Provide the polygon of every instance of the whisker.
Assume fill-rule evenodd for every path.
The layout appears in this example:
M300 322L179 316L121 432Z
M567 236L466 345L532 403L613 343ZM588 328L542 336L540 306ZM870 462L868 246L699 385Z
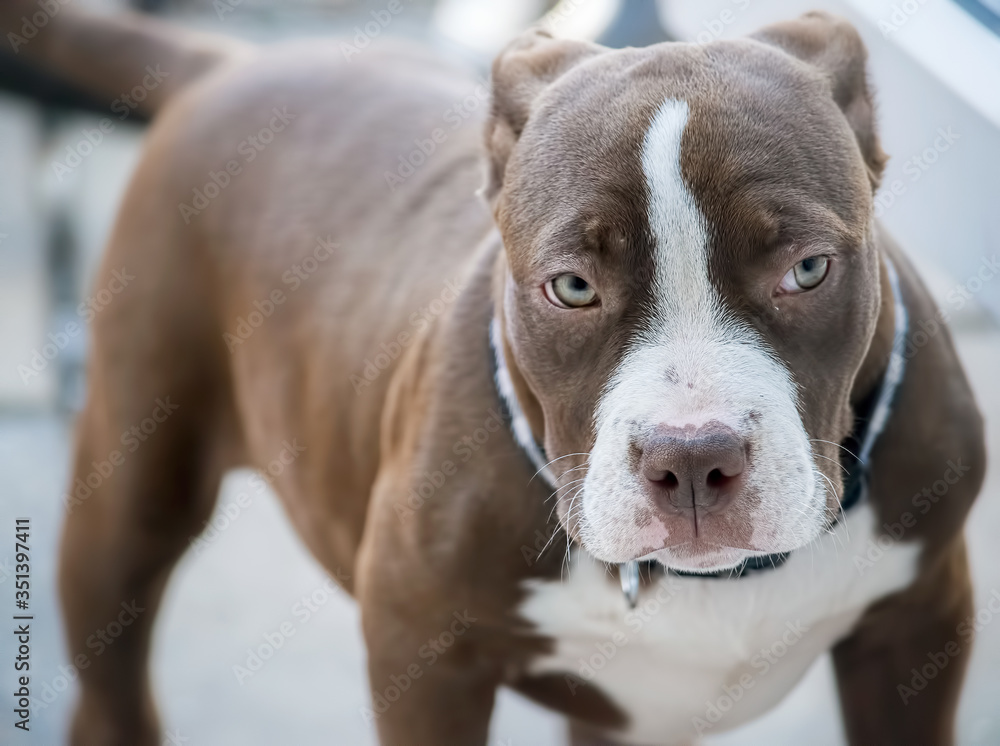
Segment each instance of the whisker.
M845 466L836 459L825 456L821 454L815 453L813 455L819 458L823 458L824 459L832 462L839 466L845 473L849 474L851 472Z
M554 490L543 502L547 502L558 494L561 490L565 490L571 486L585 480L585 477L579 479L573 480L564 485L561 485Z
M574 516L574 502L577 498L582 490L582 485L570 497L570 505L567 511L566 522L567 528ZM562 526L558 526L538 554L539 559L552 543L562 528ZM566 529L567 542L569 542L569 531ZM551 510L549 517L551 520ZM552 507L554 511L556 506Z
M862 460L857 455L841 444L835 443L827 440L817 439L810 439L809 442L815 442L826 443L842 449L843 450L860 462Z
M544 470L556 462L563 459L574 456L585 456L589 458L590 454L588 453L570 453L550 460L534 473L528 483L532 481Z
M851 533L845 521L836 520L840 516L845 515L844 510L836 493L833 489L832 483L828 488L825 484L823 488L827 493L832 495L837 504L837 511L827 508L833 515L834 521L826 530L827 533L840 541L840 545L846 549L851 540ZM844 528L844 534L847 538L846 542L841 537L838 532L837 527L842 525ZM827 478L821 474L825 478Z
M557 478L561 478L570 473L579 470L588 468L590 465L585 463L568 469L560 474Z
M837 493L831 480L821 472L815 472L829 484L831 494L832 494L838 506L837 517L842 516L846 517L846 513L843 509L842 503L840 497ZM837 522L844 526L845 533L848 544L851 540L850 539L849 530L846 524L846 520Z

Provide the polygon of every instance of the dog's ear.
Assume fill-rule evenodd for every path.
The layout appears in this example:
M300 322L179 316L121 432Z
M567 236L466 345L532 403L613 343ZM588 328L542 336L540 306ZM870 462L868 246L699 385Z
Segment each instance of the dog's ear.
M554 39L548 32L539 28L533 28L524 32L506 47L495 59L492 66L492 88L491 107L485 130L485 143L487 158L487 174L482 193L491 203L501 189L507 162L530 116L534 103L542 91L579 62L601 52L605 48L586 42Z
M764 28L751 36L757 40L776 47L822 71L829 79L833 98L844 114L855 135L867 167L873 190L878 186L887 157L880 145L876 130L873 100L868 86L866 69L867 51L857 30L846 20L824 12L815 11L806 14L795 20L775 24Z

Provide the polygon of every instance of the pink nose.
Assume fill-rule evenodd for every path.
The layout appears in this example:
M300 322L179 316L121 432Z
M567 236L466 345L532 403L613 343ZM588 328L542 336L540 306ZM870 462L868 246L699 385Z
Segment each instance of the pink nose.
M692 426L681 428L662 426L641 444L640 473L647 481L650 496L658 509L664 512L692 517L698 512L715 512L723 510L739 493L744 483L748 448L746 441L730 428L720 423L713 422L697 428Z

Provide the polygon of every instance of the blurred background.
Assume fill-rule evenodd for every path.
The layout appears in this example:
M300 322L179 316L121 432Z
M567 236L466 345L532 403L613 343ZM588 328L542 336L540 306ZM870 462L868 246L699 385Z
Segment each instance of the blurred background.
M388 25L376 22L388 0L74 0L75 4L108 12L130 9L158 14L180 23L262 42L307 35L358 40L405 36L421 40L487 71L491 56L520 30L541 19L556 35L595 39L610 46L637 46L671 39L700 42L742 35L760 26L819 8L843 15L858 27L868 46L883 146L891 157L876 203L878 215L914 259L946 315L987 420L992 467L968 529L977 608L988 610L976 646L960 712L959 743L1000 745L1000 628L987 604L1000 595L1000 414L1000 12L1000 0L429 0L405 0ZM0 42L0 599L0 609L13 608L13 518L32 518L34 631L32 668L37 699L30 734L17 733L17 743L61 744L76 686L63 647L55 590L55 563L75 411L80 408L87 335L65 333L85 321L93 273L143 142L143 123L130 116L89 148L82 144L107 112L73 107L62 91L45 89L49 104L30 101L16 91L38 95L44 83L25 77L8 36L14 25ZM324 602L261 668L238 682L233 666L247 666L248 651L290 619L292 606L324 585L324 574L296 539L272 494L257 492L245 471L228 477L218 505L237 515L183 559L171 582L156 634L153 671L168 744L375 744L374 730L361 714L368 697L357 611L343 593L323 594ZM708 739L708 744L841 744L843 738L829 660L822 659L788 700L757 723ZM506 692L494 717L491 746L539 746L564 743L561 720ZM13 690L11 634L0 635L0 691ZM4 694L0 715L0 743L14 742L13 715Z

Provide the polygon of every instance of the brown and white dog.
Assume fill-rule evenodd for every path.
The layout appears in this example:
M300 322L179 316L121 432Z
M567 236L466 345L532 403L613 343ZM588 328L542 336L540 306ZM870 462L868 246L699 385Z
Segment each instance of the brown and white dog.
M97 19L66 12L23 51L56 73L109 98L129 89L149 63L172 76L140 105L156 116L97 282L125 266L136 277L94 321L87 405L80 419L73 484L117 452L116 469L92 494L71 495L62 554L61 589L72 656L130 599L155 610L173 564L210 516L223 473L239 465L265 467L291 442L302 449L273 483L309 550L360 602L379 737L384 744L484 744L496 689L506 685L570 717L573 743L677 744L748 721L778 703L819 655L831 649L851 744L950 744L968 648L953 641L972 604L962 527L985 470L981 419L945 328L900 358L902 313L914 324L937 313L908 261L873 220L873 196L883 165L859 34L845 21L819 13L769 27L747 39L614 50L528 31L493 63L491 106L462 110L479 124L448 129L441 116L473 91L469 77L424 53L386 44L347 60L335 43L228 49L147 22ZM158 734L146 663L154 615L150 611L85 670L71 738L77 744L153 744ZM911 707L900 690L931 654L951 646L955 654ZM135 450L123 449L124 437L167 399L172 409ZM841 512L847 472L862 481L858 505ZM429 666L418 650L445 634L453 641ZM424 163L400 173L400 158L423 143ZM776 568L743 573L750 560L777 556ZM871 449L858 465L848 453L864 440ZM739 687L722 717L710 707ZM617 565L625 576L634 610L619 590Z

